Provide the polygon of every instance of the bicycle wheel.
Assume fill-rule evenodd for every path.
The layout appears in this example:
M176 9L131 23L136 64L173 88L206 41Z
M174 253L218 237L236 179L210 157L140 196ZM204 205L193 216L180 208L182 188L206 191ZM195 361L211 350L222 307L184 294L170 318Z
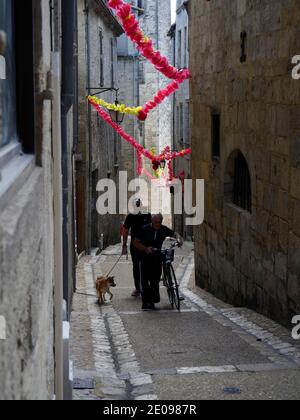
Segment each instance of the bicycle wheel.
M172 298L173 304L172 302L172 307L174 310L174 304L176 308L180 313L181 303L179 293L179 288L174 269L172 265L171 264L168 268L168 273L167 271L168 277L168 281L170 289L170 293L172 294Z
M164 276L165 280L164 283L167 290L168 295L169 299L172 309L174 309L174 300L173 285L172 280L170 283L171 276L170 269L169 267L164 269Z

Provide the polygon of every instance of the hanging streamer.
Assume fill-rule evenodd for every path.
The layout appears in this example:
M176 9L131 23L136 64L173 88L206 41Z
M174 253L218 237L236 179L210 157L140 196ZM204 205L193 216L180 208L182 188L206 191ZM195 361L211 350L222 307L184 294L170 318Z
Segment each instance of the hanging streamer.
M150 180L164 179L167 185L174 179L174 175L172 161L179 157L183 157L192 153L191 149L186 149L179 152L172 152L169 146L164 149L160 155L156 155L156 151L148 150L143 147L132 137L128 134L117 124L113 121L108 113L103 108L108 110L136 116L142 121L146 120L149 113L164 101L168 97L178 90L181 84L190 78L190 73L188 69L178 69L170 65L167 58L162 56L160 52L155 50L153 46L153 41L144 34L140 28L139 23L132 12L132 8L130 4L126 3L122 0L111 0L107 3L110 8L115 10L127 36L135 43L138 50L143 57L152 63L155 68L165 76L172 80L166 88L159 90L152 100L148 101L144 106L134 107L128 107L122 104L111 104L94 96L89 96L88 99L90 103L96 110L101 118L105 121L126 141L133 146L137 154L137 170L139 175L145 174ZM151 175L143 166L143 156L151 161L154 175ZM165 176L164 171L161 166L162 162L167 163L168 173L168 177Z
M108 113L101 108L101 106L92 100L90 100L91 105L94 107L100 117L106 122L127 142L133 146L137 153L138 161L138 174L140 175L147 172L143 169L142 160L143 156L148 159L152 162L160 162L164 160L170 161L179 157L183 157L191 154L192 153L191 149L186 149L179 152L171 152L170 147L166 147L161 154L156 156L150 151L146 149L137 142L133 137L128 134L117 124L113 121ZM173 172L172 174L172 180L173 178ZM148 177L150 175L147 173Z
M110 111L113 111L125 114L134 115L138 116L139 113L142 109L142 107L127 107L126 105L122 104L114 104L108 103L105 101L96 97L97 96L88 96L88 100L91 102L95 103L105 108Z
M165 89L161 89L155 96L152 101L147 102L138 113L138 118L143 121L147 119L148 113L160 104L168 97L179 89L179 85L190 78L190 73L188 69L178 69L170 65L166 57L162 56L160 52L155 50L153 46L153 41L144 34L140 28L139 23L132 12L132 8L130 4L126 3L122 0L111 0L107 3L110 8L115 10L120 20L126 34L136 45L138 50L142 56L152 63L156 69L168 78L174 80Z

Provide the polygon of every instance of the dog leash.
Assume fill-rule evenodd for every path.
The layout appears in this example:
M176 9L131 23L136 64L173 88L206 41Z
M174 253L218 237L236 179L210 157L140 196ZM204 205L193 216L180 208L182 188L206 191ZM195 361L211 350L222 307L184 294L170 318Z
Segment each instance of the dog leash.
M112 268L106 277L109 277L112 272L113 272L115 268L118 264L123 256L124 255L120 255L120 256L117 261Z

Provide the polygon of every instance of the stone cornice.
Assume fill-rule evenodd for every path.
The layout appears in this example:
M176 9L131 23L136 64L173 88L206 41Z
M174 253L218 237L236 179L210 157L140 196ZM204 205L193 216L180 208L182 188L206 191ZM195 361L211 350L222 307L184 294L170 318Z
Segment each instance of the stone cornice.
M101 14L101 15L105 20L108 25L111 29L116 35L116 36L120 36L125 33L122 27L117 19L107 5L105 0L92 0L95 5L95 12Z

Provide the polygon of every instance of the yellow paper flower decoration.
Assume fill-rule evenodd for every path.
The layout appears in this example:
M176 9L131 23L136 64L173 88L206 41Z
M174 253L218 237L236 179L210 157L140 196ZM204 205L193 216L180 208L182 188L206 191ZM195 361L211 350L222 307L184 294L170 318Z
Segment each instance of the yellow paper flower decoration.
M90 96L89 95L88 100L93 103L103 107L111 111L119 112L123 114L138 116L139 112L143 109L140 105L140 107L128 107L124 104L116 104L108 103L102 99L97 98L99 97L94 96Z

